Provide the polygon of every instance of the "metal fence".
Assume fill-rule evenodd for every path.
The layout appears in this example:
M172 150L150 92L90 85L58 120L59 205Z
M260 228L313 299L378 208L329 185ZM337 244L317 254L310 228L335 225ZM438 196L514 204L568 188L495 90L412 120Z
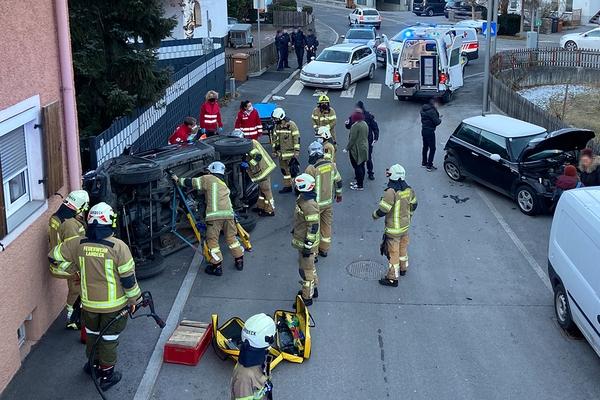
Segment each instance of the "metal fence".
M262 67L263 69L277 62L278 56L276 47L274 42L262 48L261 54L262 60ZM251 56L248 59L248 73L253 73L260 72L259 67L259 54L258 49L254 49L247 53ZM233 64L232 54L225 55L225 69L227 77L233 76Z
M502 52L492 56L490 68L491 73L489 84L491 101L509 116L514 118L545 127L549 132L571 126L524 98L515 91L525 79L532 80L527 76L535 73L537 69L546 74L549 68L582 67L590 69L600 68L600 53L587 50L570 51L560 48L543 48L535 50L523 49ZM561 73L557 70L555 75Z
M205 95L208 90L216 90L221 96L225 94L225 60L224 47L220 46L211 52L206 52L191 63L173 74L173 85L168 88L164 97L154 105L148 108L140 108L136 110L133 116L120 118L108 129L96 137L89 138L90 168L94 169L105 160L120 155L126 146L130 146L134 153L164 145L174 130L187 116L198 117L200 108L205 99Z

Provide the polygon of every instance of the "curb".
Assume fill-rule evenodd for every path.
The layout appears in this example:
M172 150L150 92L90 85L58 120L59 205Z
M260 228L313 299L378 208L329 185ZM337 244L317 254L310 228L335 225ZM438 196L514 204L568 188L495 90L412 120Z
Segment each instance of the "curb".
M283 81L276 87L263 99L261 103L267 103L271 98L274 95L278 92L290 82L292 81L299 72L299 70L295 70Z

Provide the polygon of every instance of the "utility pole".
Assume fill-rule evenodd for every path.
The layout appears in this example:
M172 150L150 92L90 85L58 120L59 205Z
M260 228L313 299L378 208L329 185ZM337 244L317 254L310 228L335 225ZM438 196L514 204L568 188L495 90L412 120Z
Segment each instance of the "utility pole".
M499 1L500 0L493 0L494 5L493 3L492 16L493 22L496 26L497 31L498 23ZM492 42L491 51L491 55L495 55L496 53L497 37L495 36L491 38Z
M257 9L257 16L258 36L258 44L259 72L263 71L262 70L262 59L261 38L260 19L260 9Z
M490 12L487 12L486 45L484 67L484 78L483 95L482 116L489 112L489 107L488 94L489 90L490 68L490 62L491 40L491 28L492 16ZM488 0L487 3L488 10L491 10L493 6L493 0Z

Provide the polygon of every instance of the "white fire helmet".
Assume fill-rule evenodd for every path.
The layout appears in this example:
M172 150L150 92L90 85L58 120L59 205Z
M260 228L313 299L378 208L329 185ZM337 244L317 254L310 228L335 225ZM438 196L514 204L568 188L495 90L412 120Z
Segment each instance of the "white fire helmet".
M273 342L274 344L276 330L276 326L273 319L266 314L261 313L252 316L246 321L242 330L241 337L242 341L247 343L252 347L258 349L269 348Z
M389 179L396 181L400 179L405 180L406 173L404 168L399 164L393 164L389 169Z
M104 202L100 202L91 208L88 214L88 220L87 218L88 225L93 225L95 222L99 225L110 225L115 228L116 224L116 214L113 210L111 206Z
M240 129L236 129L228 136L233 137L240 138L244 138L245 136L242 130Z
M225 166L222 162L216 161L211 163L208 167L209 172L213 174L219 174L224 175L225 173Z
M310 174L304 173L296 177L294 180L296 186L300 192L309 192L313 190L315 186L315 180Z
M331 132L329 127L327 126L322 126L320 127L319 127L317 132L315 136L318 137L323 138L325 142L326 141L331 138Z
M316 141L314 141L309 145L308 150L309 156L312 157L316 156L318 157L322 157L324 153L324 150L322 144Z
M88 193L84 190L74 190L69 193L64 201L65 205L78 213L80 213L87 210L89 206L89 197Z

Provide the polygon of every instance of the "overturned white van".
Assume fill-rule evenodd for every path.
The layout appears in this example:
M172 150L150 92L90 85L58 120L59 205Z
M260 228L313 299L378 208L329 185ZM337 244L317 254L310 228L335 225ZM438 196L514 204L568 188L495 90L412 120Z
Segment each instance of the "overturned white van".
M566 330L578 327L600 357L600 192L600 188L590 187L565 191L561 196L555 211L550 234L548 257L548 275L554 291L555 312L559 325Z
M395 62L392 51L395 47L390 44L387 37L383 35L386 46L386 72L385 83L389 86L400 101L410 98L439 98L446 103L451 100L453 92L463 85L463 65L465 56L461 50L463 37L457 34L457 29L450 27L424 27L406 31L407 36L403 42L400 53Z

